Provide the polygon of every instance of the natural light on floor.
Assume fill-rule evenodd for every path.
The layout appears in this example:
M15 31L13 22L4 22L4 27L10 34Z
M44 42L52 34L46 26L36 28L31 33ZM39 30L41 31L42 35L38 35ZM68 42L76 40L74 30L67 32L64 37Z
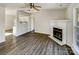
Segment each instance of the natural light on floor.
M5 33L5 36L11 35L13 33Z

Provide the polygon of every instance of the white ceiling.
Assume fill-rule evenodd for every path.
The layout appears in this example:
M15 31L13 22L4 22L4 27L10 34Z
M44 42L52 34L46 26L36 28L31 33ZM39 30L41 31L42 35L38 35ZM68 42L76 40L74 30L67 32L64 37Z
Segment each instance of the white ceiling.
M70 5L67 3L39 3L41 4L36 4L42 6L42 9L57 9L62 8L66 8Z
M42 7L41 9L58 9L67 8L69 5L69 3L35 3L35 5L38 5ZM0 6L4 6L3 5L7 7L24 7L25 5L24 3L0 3ZM27 6L30 4L26 3L26 5Z

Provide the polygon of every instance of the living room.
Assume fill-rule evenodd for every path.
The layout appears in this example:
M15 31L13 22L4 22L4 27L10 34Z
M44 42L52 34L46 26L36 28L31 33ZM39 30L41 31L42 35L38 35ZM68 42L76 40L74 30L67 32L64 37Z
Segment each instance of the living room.
M79 42L75 42L77 41L77 39L76 33L77 31L75 27L79 28L78 27L77 23L79 22L75 20L78 19L76 15L78 15L78 9L79 5L78 3L74 4L76 3L0 3L0 16L1 14L0 19L0 46L1 46L0 50L0 54L8 54L13 55L11 54L18 55L64 55L75 54L79 54L78 47L78 45L77 45ZM37 44L34 44L35 43Z

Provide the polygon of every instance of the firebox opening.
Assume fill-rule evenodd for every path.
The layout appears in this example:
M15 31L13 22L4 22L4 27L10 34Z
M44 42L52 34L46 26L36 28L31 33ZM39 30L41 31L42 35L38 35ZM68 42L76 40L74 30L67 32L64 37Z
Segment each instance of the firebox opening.
M54 37L59 40L62 41L62 29L61 29L54 27L53 28L53 37Z

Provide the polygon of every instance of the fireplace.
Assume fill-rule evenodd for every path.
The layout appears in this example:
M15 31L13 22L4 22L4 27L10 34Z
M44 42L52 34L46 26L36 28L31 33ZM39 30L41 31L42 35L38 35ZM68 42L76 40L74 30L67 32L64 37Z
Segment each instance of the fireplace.
M59 40L62 41L62 29L54 27L53 28L53 37L54 37Z

